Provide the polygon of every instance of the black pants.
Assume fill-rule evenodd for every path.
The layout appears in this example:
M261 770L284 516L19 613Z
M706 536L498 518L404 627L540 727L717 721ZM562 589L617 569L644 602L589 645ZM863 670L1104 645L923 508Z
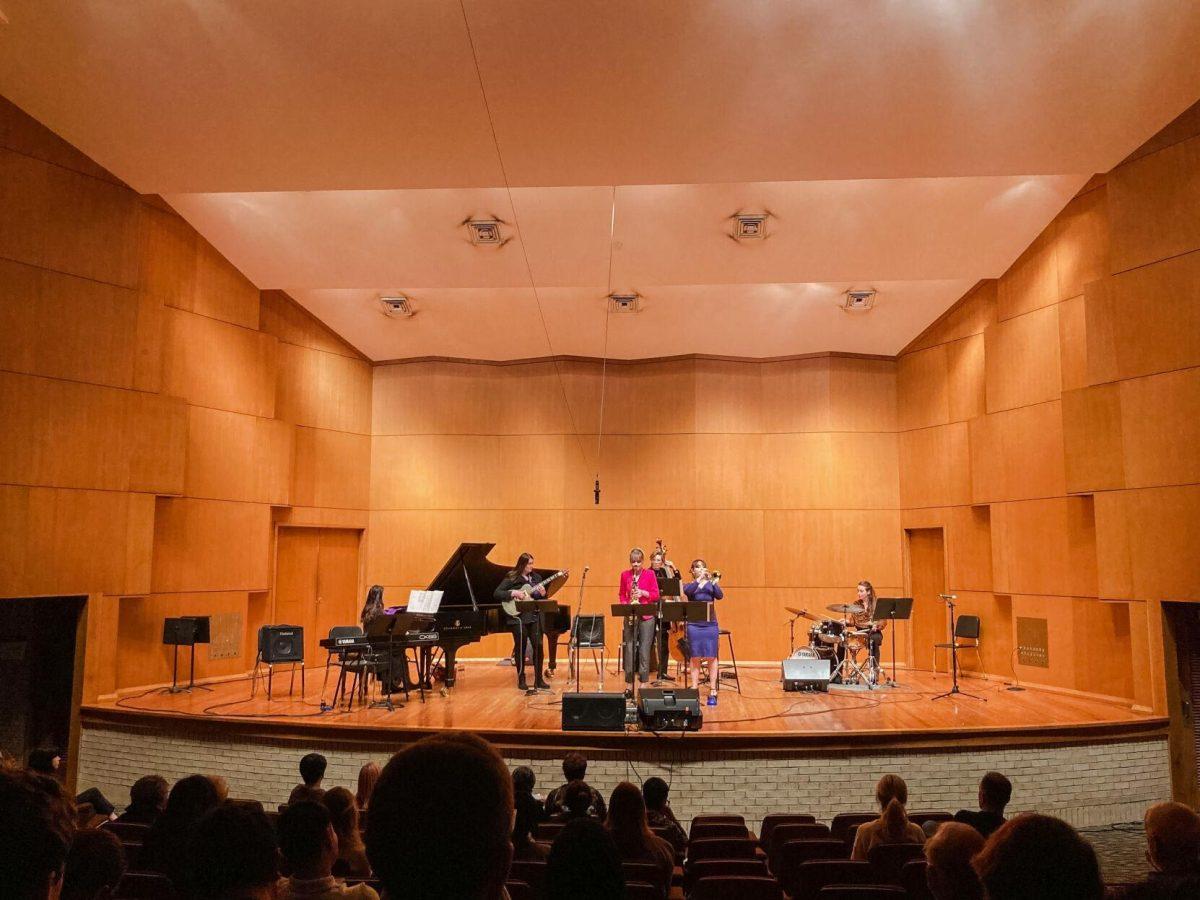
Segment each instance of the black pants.
M518 674L518 687L526 684L525 669L525 660L527 653L531 659L536 683L543 682L543 632L540 613L526 613L518 618L511 618L510 622L514 643L513 658ZM523 629L525 647L521 646L522 627Z

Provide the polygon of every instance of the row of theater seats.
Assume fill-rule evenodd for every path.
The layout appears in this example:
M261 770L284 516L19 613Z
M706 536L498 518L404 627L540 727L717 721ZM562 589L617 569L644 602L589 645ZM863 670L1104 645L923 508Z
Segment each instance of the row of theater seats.
M818 823L810 814L771 814L764 817L758 837L748 830L742 815L698 816L691 821L686 852L679 858L670 896L695 900L782 900L785 896L794 900L907 896L912 900L929 900L924 875L924 850L918 843L875 846L866 861L849 860L858 826L877 817L876 813L845 813L834 816L829 825ZM109 822L107 826L124 844L129 871L119 886L114 900L171 897L170 886L164 876L138 871L138 857L147 826ZM539 900L545 880L545 862L516 860L509 873L509 893L513 900ZM650 863L625 862L628 899L662 900L653 883L657 872ZM541 823L535 837L549 844L564 825L559 823ZM952 818L948 812L910 812L912 822L947 821ZM372 879L348 879L348 884L363 881L378 887Z

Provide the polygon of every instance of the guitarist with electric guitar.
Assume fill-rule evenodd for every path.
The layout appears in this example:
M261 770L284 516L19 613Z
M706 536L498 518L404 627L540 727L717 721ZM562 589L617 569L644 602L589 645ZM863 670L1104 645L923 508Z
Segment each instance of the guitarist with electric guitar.
M516 605L517 601L545 598L547 586L557 579L568 577L569 570L555 572L543 581L535 580L532 554L527 552L521 554L513 568L495 590L494 599L499 602L508 619L514 638L514 660L518 673L518 688L527 693L550 689L543 676L543 630L542 615L537 612L520 613ZM535 680L533 689L529 689L525 671L526 646L534 669Z

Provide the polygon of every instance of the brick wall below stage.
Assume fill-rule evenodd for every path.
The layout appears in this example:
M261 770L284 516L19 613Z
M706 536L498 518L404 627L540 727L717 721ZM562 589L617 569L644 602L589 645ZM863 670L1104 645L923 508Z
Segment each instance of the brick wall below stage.
M789 757L693 751L683 738L658 747L633 745L629 753L591 752L587 781L607 795L620 780L640 781L656 774L672 783L672 806L681 819L704 813L742 813L754 829L766 812L809 812L824 820L837 812L871 809L875 781L886 772L900 773L909 785L910 809L945 810L974 807L978 778L989 769L1005 773L1015 783L1010 812L1034 810L1062 817L1078 827L1140 820L1147 806L1170 797L1167 743L1161 739L1077 746L1026 747L981 750L865 752L812 752ZM303 754L315 749L329 758L326 785L354 788L359 767L369 758L384 764L388 754L330 741L306 746L263 739L215 739L176 728L171 733L151 734L90 726L83 729L80 746L80 788L96 785L120 807L127 802L129 785L143 774L158 772L171 781L196 772L223 775L229 782L231 797L257 799L270 807L285 800L298 779L297 762ZM529 764L536 773L541 794L562 781L559 755L515 751L505 754L510 766Z

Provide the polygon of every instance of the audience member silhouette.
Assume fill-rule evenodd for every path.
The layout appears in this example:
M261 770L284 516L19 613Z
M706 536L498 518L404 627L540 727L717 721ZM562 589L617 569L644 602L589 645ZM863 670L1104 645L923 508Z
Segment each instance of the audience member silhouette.
M1009 820L993 834L973 863L983 885L988 900L1100 900L1105 893L1094 849L1067 823L1049 816L1027 813Z
M662 829L662 835L672 846L678 854L682 854L686 849L688 841L687 835L671 809L668 798L670 785L660 777L654 776L645 780L642 788L643 796L646 805L648 823L652 829Z
M147 833L139 858L139 869L166 874L178 886L184 883L187 865L186 852L200 818L219 804L219 795L211 779L203 775L195 774L182 779L174 785L168 797L166 808Z
M1146 856L1152 870L1149 876L1141 882L1115 890L1109 895L1114 900L1171 900L1200 897L1200 816L1185 805L1177 802L1165 802L1150 807L1143 818L1147 843Z
M989 837L1005 822L1004 811L1011 798L1012 785L1008 778L997 772L987 772L981 780L978 789L979 811L959 810L955 815L955 820L972 826L985 838Z
M571 783L585 780L588 762L583 753L572 751L564 757L562 768L567 782L551 791L546 797L545 808L548 815L554 815L563 812L566 791ZM598 791L592 790L591 805L593 815L602 820L606 817L607 813L603 797Z
M545 895L546 900L624 900L625 881L621 866L620 854L610 832L597 819L582 817L568 823L554 840L547 861Z
M927 882L934 900L982 900L982 887L971 863L972 859L984 847L984 839L980 833L969 825L959 822L943 822L925 844Z
M102 829L83 829L77 832L67 857L65 872L60 900L108 900L113 894L126 869L126 860L121 842L112 832Z
M388 896L408 900L500 900L512 857L513 796L511 775L496 750L484 740L470 733L445 733L416 742L393 756L384 768L372 794L367 815L366 844L368 857Z
M886 774L877 782L876 797L882 811L878 819L865 823L858 828L851 855L852 860L866 860L871 849L878 844L910 843L924 843L925 833L921 827L909 821L905 808L907 801L907 786L902 778L894 774Z
M300 760L299 767L302 782L294 787L288 799L288 804L304 801L319 801L325 792L322 786L322 782L327 768L327 759L319 753L308 753Z
M369 800L380 773L380 766L371 760L362 765L358 774L357 787L355 796L357 805L360 812L365 812L368 806Z
M10 900L41 900L58 897L62 886L65 865L75 831L73 809L57 783L40 775L0 765L0 888Z
M279 851L274 831L260 804L254 804L226 801L204 815L196 825L190 848L187 888L196 899L203 900L275 900L279 878Z
M332 826L337 838L338 850L336 860L333 866L333 875L369 876L371 872L359 826L359 814L354 795L347 788L336 787L327 791L321 801L328 812Z
M170 786L161 775L149 775L139 778L130 788L130 804L116 821L126 823L152 825L165 810Z
M358 900L377 900L377 893L368 886L360 884L349 888L332 874L333 867L338 858L339 845L337 836L328 811L322 804L311 801L302 801L288 806L280 815L277 825L281 853L291 875L282 884L281 897L285 900L296 898L316 898L323 900L328 898L349 897ZM352 802L353 797L346 791Z
M622 861L629 862L649 862L657 868L658 874L655 884L659 887L664 899L669 891L675 856L674 850L670 843L654 834L648 825L645 804L640 789L632 783L620 782L611 794L606 825L612 835Z

